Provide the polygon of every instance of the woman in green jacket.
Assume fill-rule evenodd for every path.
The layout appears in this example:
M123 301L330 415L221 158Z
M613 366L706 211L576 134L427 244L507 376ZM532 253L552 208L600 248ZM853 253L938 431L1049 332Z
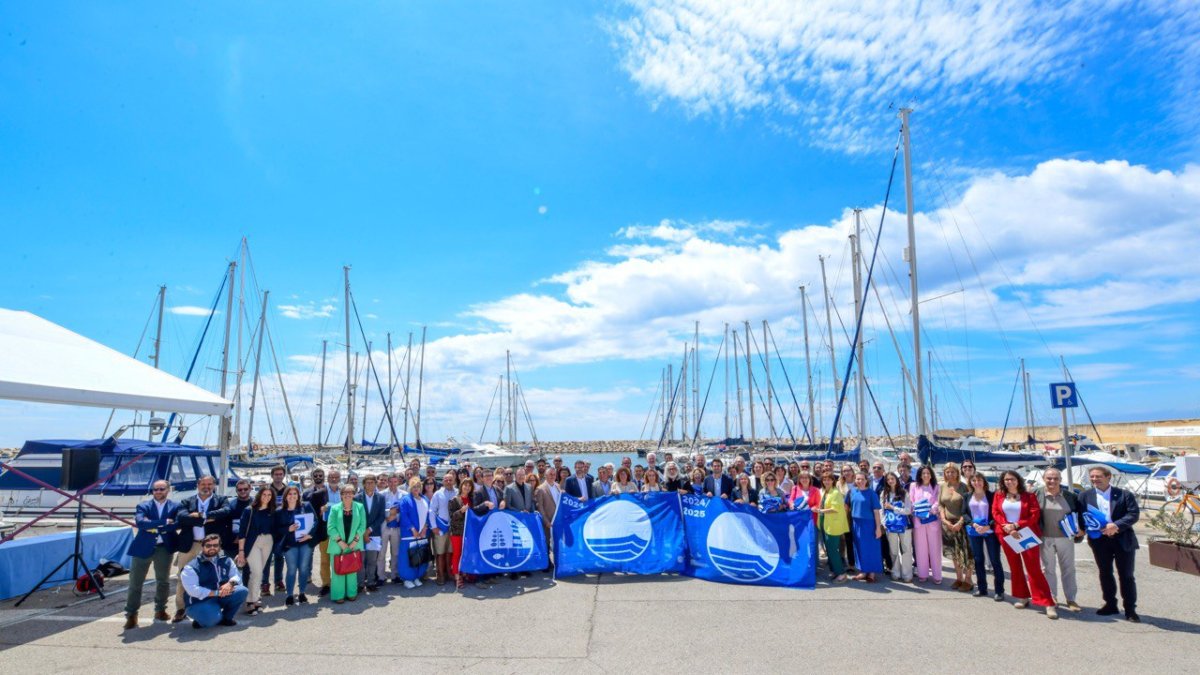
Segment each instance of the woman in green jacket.
M335 570L335 559L338 554L364 550L366 523L365 507L362 503L355 501L355 487L347 484L342 487L340 493L341 501L329 507L327 520L328 550L330 557L330 571ZM343 575L331 573L330 599L341 605L347 598L352 601L356 599L358 591L358 576L355 572Z

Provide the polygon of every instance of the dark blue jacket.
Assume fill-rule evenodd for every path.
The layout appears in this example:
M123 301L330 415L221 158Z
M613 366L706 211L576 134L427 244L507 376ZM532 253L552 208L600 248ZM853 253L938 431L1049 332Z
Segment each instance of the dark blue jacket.
M207 561L202 553L187 564L196 573L198 585L215 592L222 585L232 579L238 579L235 587L243 585L236 567L231 559L223 554L213 559ZM194 603L200 601L184 591L185 606L190 606Z
M313 508L308 503L300 503L299 508L294 510L280 509L275 512L275 532L279 534L275 538L275 551L286 551L298 545L315 546L315 539L311 538L302 543L298 543L293 533L288 530L295 522L295 516L301 514L314 515L314 531L316 519ZM310 538L312 533L310 530Z
M165 501L161 519L158 514L156 501L152 498L137 505L135 513L135 527L137 532L128 549L129 556L137 558L150 558L154 553L158 537L162 538L162 545L173 551L177 550L177 526L174 522L178 508L178 503L169 499Z
M245 539L244 545L240 545L241 550L248 556L256 540L261 535L271 535L275 541L279 541L275 512L262 509L246 508L241 517L239 539Z
M594 480L590 475L585 475L585 480L587 491L586 495L582 494L579 489L577 476L573 475L565 479L562 489L568 494L578 499L591 499Z
M228 500L227 504L229 511L228 515L220 532L222 540L222 548L228 555L235 555L238 550L237 540L240 536L240 531L242 514L252 505L252 498L240 500L235 497Z
M378 490L368 499L364 491L355 496L355 500L364 505L366 517L366 525L371 537L376 537L381 535L388 509L387 498Z
M1114 538L1122 550L1131 551L1140 548L1137 538L1133 530L1133 526L1140 518L1140 510L1134 495L1129 491L1110 485L1110 520L1118 526L1119 532ZM1096 488L1089 488L1082 493L1079 501L1081 512L1085 511L1088 506L1096 507ZM1088 539L1089 545L1095 546L1097 542L1109 538L1104 534L1098 539Z
M178 551L183 552L189 551L195 542L192 527L203 526L205 535L214 534L223 535L225 524L230 515L230 508L228 499L219 495L213 494L210 500L209 507L205 518L192 518L189 514L199 511L200 499L198 495L193 495L181 500L177 515L177 522L179 529L177 540Z
M720 497L724 495L726 499L731 499L734 488L733 480L729 476L722 474L718 479L711 475L705 478L704 485L704 489L706 493L711 493L713 497Z

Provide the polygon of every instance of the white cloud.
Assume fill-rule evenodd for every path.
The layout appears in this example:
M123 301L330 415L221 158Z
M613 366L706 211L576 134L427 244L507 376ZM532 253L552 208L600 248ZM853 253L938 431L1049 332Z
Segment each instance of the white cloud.
M326 318L331 316L336 309L336 305L327 300L319 304L315 302L311 301L299 304L287 304L277 305L277 308L282 316L286 318L297 319L303 319Z
M1018 99L1026 86L1051 83L1072 77L1081 61L1119 38L1124 51L1155 49L1181 73L1178 79L1194 85L1200 78L1200 51L1194 38L1200 15L1193 3L1151 2L1130 10L1127 3L1111 0L979 2L876 0L850 2L843 0L627 0L628 11L611 25L625 68L639 88L656 103L675 100L693 114L736 115L752 109L781 113L800 122L815 145L859 152L875 145L882 107L921 99L925 111ZM1127 36L1131 15L1146 15L1146 36Z
M167 312L175 315L186 316L208 317L211 313L220 313L219 311L213 312L208 308L196 306L172 306L167 308Z

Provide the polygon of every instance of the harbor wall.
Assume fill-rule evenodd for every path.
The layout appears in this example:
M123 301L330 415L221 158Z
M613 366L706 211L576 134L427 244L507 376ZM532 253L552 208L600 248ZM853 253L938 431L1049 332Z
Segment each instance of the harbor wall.
M1076 420L1079 424L1069 427L1073 433L1080 433L1098 442L1111 443L1134 443L1167 447L1182 446L1200 450L1200 434L1175 436L1149 435L1148 430L1152 428L1161 429L1168 427L1194 427L1200 432L1200 418L1098 423L1095 430L1083 420ZM1056 441L1061 440L1061 425L1035 427L1034 434L1037 439ZM981 438L991 441L998 441L1001 436L1001 427L976 429L976 434ZM1008 427L1004 435L1006 441L1021 439L1025 433L1024 426Z

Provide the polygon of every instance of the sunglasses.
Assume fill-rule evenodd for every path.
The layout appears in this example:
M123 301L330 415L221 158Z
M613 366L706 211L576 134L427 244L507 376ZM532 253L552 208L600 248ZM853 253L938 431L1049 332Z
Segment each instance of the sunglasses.
M155 487L151 489L154 492L166 492L168 488L159 487Z

